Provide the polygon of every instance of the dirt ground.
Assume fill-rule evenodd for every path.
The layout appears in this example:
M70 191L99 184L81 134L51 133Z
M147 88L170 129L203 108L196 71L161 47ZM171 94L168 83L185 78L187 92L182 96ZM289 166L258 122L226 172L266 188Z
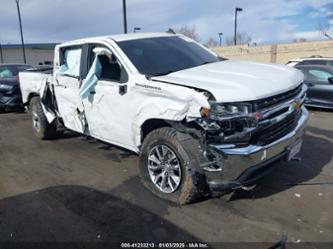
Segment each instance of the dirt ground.
M250 192L239 191L225 197L206 200L186 206L176 206L154 196L143 187L138 176L137 156L100 142L70 133L63 134L61 138L50 141L39 141L32 133L29 113L0 113L0 242L138 242L195 241L208 242L219 247L216 242L227 242L235 246L241 242L276 242L285 234L292 245L304 245L298 248L306 248L304 242L313 242L318 243L313 248L332 248L333 237L333 112L312 110L307 132L301 153L302 162L278 163L272 174L261 180L256 188ZM257 244L256 248L268 248L263 245Z

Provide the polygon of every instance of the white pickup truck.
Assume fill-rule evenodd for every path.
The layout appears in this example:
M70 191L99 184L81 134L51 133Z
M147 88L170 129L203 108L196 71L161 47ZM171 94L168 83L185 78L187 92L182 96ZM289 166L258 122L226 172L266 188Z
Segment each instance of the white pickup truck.
M138 154L141 179L146 187L160 197L182 204L188 203L213 193L223 193L240 188L247 189L254 185L255 181L274 167L273 162L283 159L292 160L300 150L304 131L308 118L308 111L302 106L306 92L302 73L287 66L228 60L223 59L196 42L182 35L166 33L137 33L132 34L90 38L63 43L55 47L53 73L39 72L24 72L19 75L23 102L31 112L34 133L41 139L55 138L59 124L71 130L127 149Z

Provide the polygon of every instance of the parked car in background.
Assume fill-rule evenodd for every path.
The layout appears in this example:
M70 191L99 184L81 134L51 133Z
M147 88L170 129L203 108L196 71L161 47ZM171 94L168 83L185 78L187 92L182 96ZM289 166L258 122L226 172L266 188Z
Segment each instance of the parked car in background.
M22 103L18 77L18 73L22 71L33 68L32 66L24 64L0 64L0 111L13 110L23 109L23 105Z
M304 65L315 65L332 66L333 68L333 57L325 57L319 56L313 55L315 56L300 58L289 60L286 64L286 65L294 67L297 65L299 66Z
M305 80L304 83L308 86L307 95L305 102L305 105L310 106L326 108L333 108L333 67L326 66L312 65L298 65L294 67L302 71L305 76Z

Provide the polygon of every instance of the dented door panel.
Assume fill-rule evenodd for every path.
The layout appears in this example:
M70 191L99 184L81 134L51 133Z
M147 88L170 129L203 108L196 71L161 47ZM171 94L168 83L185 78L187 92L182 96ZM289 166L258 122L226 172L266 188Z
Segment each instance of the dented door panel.
M74 131L82 133L84 132L85 126L84 118L82 118L82 114L83 110L82 102L79 96L79 79L67 76L60 76L60 74L57 78L57 84L54 85L55 94L60 115L66 127Z
M159 82L139 83L127 83L127 91L123 95L119 93L120 83L104 81L98 81L95 89L95 93L84 99L83 102L86 118L88 125L89 134L105 141L122 145L127 148L132 150L138 153L141 142L141 126L146 120L153 119L157 119L175 121L180 121L186 118L200 117L200 108L209 106L208 102L203 94L188 88ZM140 80L132 80L129 82L137 82Z
M120 144L130 144L130 129L131 103L131 93L129 90L125 95L120 95L119 90L119 83L99 80L95 86L94 93L83 99L83 103L87 122L88 122L88 130L90 134L103 140Z

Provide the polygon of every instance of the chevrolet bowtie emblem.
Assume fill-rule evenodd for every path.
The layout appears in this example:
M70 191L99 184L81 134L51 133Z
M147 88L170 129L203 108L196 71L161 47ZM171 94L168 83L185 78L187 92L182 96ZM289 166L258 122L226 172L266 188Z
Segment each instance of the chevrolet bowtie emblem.
M299 110L301 107L302 103L300 99L297 99L291 104L290 109L290 110L294 111L295 110Z

